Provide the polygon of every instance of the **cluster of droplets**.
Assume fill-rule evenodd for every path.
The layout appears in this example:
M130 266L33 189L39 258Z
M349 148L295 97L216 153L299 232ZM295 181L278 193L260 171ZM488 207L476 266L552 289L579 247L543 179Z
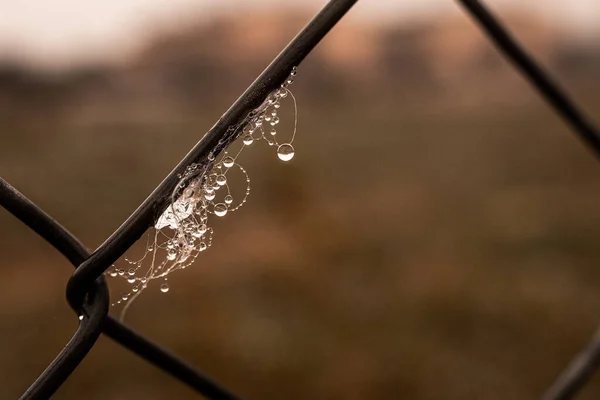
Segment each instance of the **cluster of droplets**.
M209 153L207 165L193 164L187 167L174 190L168 206L148 233L144 254L139 260L125 259L130 268L124 269L114 266L108 272L109 276L124 278L131 286L130 291L123 294L113 305L124 303L122 317L131 303L154 280L162 280L160 287L161 292L165 293L169 291L168 277L170 273L186 268L192 264L199 255L211 246L213 237L213 229L208 225L210 216L223 217L237 210L246 203L250 190L250 180L247 172L237 161L243 149L263 139L270 146L276 146L278 159L287 162L294 157L295 151L293 146L297 125L297 106L295 98L289 89L296 74L295 67L283 85L268 96L261 106L254 110L235 132L234 140L241 135L242 146L234 156L229 154L225 146L222 157L217 161L213 151ZM289 141L279 141L278 126L281 120L278 114L282 100L288 97L292 97L294 108L294 127ZM246 186L244 194L234 199L230 186L230 178L237 173L245 180Z

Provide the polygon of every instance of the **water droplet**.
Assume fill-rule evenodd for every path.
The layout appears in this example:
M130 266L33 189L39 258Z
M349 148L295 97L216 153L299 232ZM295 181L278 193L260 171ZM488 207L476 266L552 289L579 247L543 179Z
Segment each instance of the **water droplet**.
M276 130L274 129L270 131L270 134L274 136L277 134Z
M109 274L112 277L116 277L118 274L116 269L114 269L110 271Z
M244 135L243 141L244 145L246 145L248 146L252 144L254 140L254 138L250 135L246 135L245 137Z
M285 90L281 90L279 95L280 95L281 98L283 98L287 97L287 91Z
M234 159L230 156L226 156L223 160L223 165L227 168L231 168L234 164Z
M204 197L208 200L212 200L214 199L216 195L214 191L214 190L210 192L206 192L204 195Z
M215 157L212 151L208 154L208 160L212 162L213 161L215 160Z
M274 103L274 108L278 109L282 106L278 103L276 103L275 105Z
M228 205L232 204L233 200L233 197L230 195L226 195L224 199L224 202Z
M84 315L82 314L78 316L79 321L82 321L84 319Z
M207 227L206 224L202 224L201 226L200 224L199 231L203 234L207 231Z
M129 297L127 296L129 295L124 295L122 298L123 301L127 301Z
M283 144L278 147L277 151L277 155L280 160L285 161L289 161L293 158L295 153L293 148L291 144Z
M188 198L192 196L193 194L193 189L188 187L183 192L183 194L184 198Z
M153 250L153 246L150 246L146 249L150 252L154 251Z
M215 215L222 217L226 215L228 210L226 205L222 203L219 203L215 205L214 210Z
M177 251L174 249L170 249L167 253L167 259L169 260L173 260L175 259L177 255Z
M280 120L279 121L279 117L275 116L274 116L271 121L270 123L273 127L274 126L278 124Z
M131 277L127 279L128 283L130 283L130 284L135 282L136 280L136 278L135 277Z
M128 271L128 275L130 276L134 276L135 274L135 269L131 268Z
M126 272L122 269L119 269L117 272L119 276L123 276L125 273Z
M221 186L225 185L227 182L227 180L226 176L221 174L222 175L218 175L216 179L217 184Z
M267 121L267 122L271 121L271 116L267 115L266 117L265 115L265 121Z
M163 283L160 288L161 292L166 293L168 292L170 288L169 287L167 283Z
M208 248L207 247L206 243L202 242L201 242L199 246L199 251L204 251Z
M136 293L139 291L139 287L138 286L134 286L132 289L133 292Z

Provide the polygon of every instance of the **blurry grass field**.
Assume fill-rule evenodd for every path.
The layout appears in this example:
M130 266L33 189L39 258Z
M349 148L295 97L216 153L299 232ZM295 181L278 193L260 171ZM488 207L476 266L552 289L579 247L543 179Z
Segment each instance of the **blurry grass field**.
M328 105L318 108L300 100L300 122L296 157L290 165L279 163L269 147L252 148L243 155L254 187L247 206L217 225L214 247L183 273L172 275L169 295L150 289L131 309L128 322L153 339L171 348L247 399L334 399L530 399L539 396L568 360L588 340L600 318L597 260L600 256L600 165L549 110L532 98L517 106L447 110L423 107L399 113L389 102L367 106L356 99L341 107ZM88 127L74 126L68 120L15 122L14 133L0 137L0 168L4 177L94 248L117 227L219 115L207 112L158 125L127 122ZM0 398L16 398L64 345L76 326L64 300L64 285L73 267L5 212L1 213L0 251L4 257L0 282ZM57 395L56 399L80 398L81 388L92 389L86 397L92 399L138 399L196 398L192 392L103 337ZM598 379L585 389L581 399L594 399L600 394Z

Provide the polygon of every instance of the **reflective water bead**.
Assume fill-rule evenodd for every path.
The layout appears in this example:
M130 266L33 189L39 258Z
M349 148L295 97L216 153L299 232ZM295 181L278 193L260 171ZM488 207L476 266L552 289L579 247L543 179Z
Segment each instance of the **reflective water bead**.
M134 277L129 277L127 280L130 284L135 282L136 280L136 278Z
M206 192L204 195L204 197L208 200L212 200L214 199L216 195L214 191L214 190L210 192Z
M205 242L201 242L199 246L199 251L205 251L207 248L207 246Z
M119 269L117 272L119 276L123 276L125 273L126 272L122 269Z
M192 236L195 238L199 238L204 234L198 229L197 229L192 232Z
M274 108L278 109L282 106L278 103L276 103L275 105L274 103Z
M210 161L214 161L215 159L215 157L212 151L210 152L209 152L208 156L208 160Z
M216 179L217 184L221 186L225 185L227 182L227 180L226 176L221 174L222 175L218 175Z
M175 259L177 255L177 251L173 249L172 249L167 252L167 259L169 260L173 260Z
M219 203L215 205L214 210L215 215L222 217L226 215L228 210L226 205L222 203Z
M270 131L270 134L274 136L277 134L276 130L274 129Z
M128 275L132 276L135 275L135 269L131 268L128 271Z
M248 146L252 144L254 140L254 138L250 135L246 135L243 139L243 143Z
M265 116L265 121L269 122L271 120L271 116L267 116L269 115Z
M294 156L294 149L291 144L283 144L278 147L277 151L277 155L280 160L285 161L290 161Z
M161 292L166 293L168 292L170 288L169 287L167 283L163 283L160 288Z
M224 199L224 202L228 205L232 204L233 200L233 197L230 195L226 195Z
M223 165L227 168L231 168L234 164L234 159L230 156L226 156L223 160Z
M112 277L116 277L118 274L116 270L114 269L110 271L109 274Z
M278 124L280 120L279 121L279 117L275 116L271 119L273 120L269 123L273 126L277 125Z
M134 286L132 289L133 292L136 293L139 291L139 287L138 286Z

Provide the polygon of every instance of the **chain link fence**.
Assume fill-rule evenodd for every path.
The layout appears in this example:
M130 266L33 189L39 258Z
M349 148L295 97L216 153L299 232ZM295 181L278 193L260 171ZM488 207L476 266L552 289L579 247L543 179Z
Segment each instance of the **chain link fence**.
M7 182L0 178L0 204L64 255L77 268L67 285L67 299L79 320L79 327L62 351L23 395L20 399L48 399L55 393L86 356L102 333L192 388L207 399L238 399L238 397L181 359L109 316L109 295L103 273L137 241L167 207L169 198L179 181L179 177L191 163L205 166L240 135L240 125L275 89L279 88L293 70L343 17L358 0L331 0L287 46L142 204L102 245L91 254L80 241ZM462 5L505 56L531 83L596 156L600 156L600 136L590 120L508 32L494 15L481 2L474 0L459 0ZM587 348L580 353L543 395L542 400L572 399L586 383L600 363L600 333L598 333Z

